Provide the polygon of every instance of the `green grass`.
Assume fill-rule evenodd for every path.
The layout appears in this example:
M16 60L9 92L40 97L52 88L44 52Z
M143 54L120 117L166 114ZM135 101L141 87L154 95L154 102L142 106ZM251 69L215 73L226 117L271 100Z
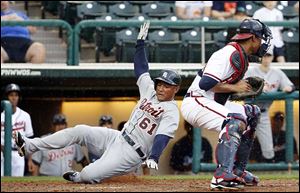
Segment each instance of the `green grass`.
M204 173L200 173L197 175L167 175L147 176L143 176L137 177L141 179L158 180L206 180L210 180L212 176L212 173L206 172ZM261 180L266 180L271 179L269 180L282 179L294 179L299 180L299 171L293 171L290 173L283 171L277 171L275 172L253 172L257 175L258 175ZM50 181L53 182L60 182L64 181L67 182L61 177L44 177L46 176L39 177L28 176L24 177L1 177L1 181L4 182L37 182L37 181L41 182L45 181L46 182Z

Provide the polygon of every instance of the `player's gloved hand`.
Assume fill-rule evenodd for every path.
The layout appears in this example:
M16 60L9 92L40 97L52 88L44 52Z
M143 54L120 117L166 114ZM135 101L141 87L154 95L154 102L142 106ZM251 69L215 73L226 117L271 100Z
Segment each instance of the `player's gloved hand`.
M138 35L138 38L136 39L141 40L145 40L147 36L149 27L150 25L150 21L146 21L143 25L141 25L140 31Z
M148 168L158 170L158 165L156 161L152 159L147 159L144 163L146 164Z

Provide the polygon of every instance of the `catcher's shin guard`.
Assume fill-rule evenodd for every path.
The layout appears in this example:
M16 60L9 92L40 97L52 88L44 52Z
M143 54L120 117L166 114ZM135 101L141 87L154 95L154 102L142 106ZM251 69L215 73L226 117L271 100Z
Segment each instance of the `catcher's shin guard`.
M253 130L249 129L251 130L246 130L243 134L241 138L241 142L236 153L235 169L236 168L237 168L242 171L244 171L246 167L249 157L254 139L254 130Z
M244 171L246 167L254 140L254 135L256 127L260 117L260 111L259 106L246 104L247 105L244 105L246 116L247 114L247 130L243 132L241 139L241 143L237 151L236 156L235 167L242 171Z
M219 137L219 142L216 149L216 158L218 166L213 176L217 179L222 179L228 182L231 181L237 181L244 182L238 178L232 171L233 171L234 161L236 153L240 144L242 134L245 129L246 125L244 118L241 114L234 113L230 113L229 115L228 113L229 120L226 121L225 126L222 130Z

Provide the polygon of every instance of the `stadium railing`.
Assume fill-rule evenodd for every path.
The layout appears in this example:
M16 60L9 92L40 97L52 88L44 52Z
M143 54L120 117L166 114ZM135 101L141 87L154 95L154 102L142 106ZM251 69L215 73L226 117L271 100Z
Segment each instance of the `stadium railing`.
M4 109L5 115L5 126L4 124L5 132L4 137L5 141L4 146L7 147L11 147L12 145L12 140L11 142L12 134L12 107L11 103L7 100L2 100L1 103L1 113ZM4 175L7 176L11 176L11 153L12 149L10 148L4 148Z
M252 170L299 170L299 163L293 163L293 139L294 123L293 116L294 118L293 105L293 101L299 98L299 91L295 91L291 93L278 92L268 93L264 93L255 99L255 101L274 100L285 100L286 127L286 137L285 135L286 143L286 163L250 163L247 165L247 169ZM197 173L201 171L212 171L216 169L216 164L210 163L200 163L201 155L200 156L201 148L201 129L195 128L193 132L193 160L192 169L193 173Z

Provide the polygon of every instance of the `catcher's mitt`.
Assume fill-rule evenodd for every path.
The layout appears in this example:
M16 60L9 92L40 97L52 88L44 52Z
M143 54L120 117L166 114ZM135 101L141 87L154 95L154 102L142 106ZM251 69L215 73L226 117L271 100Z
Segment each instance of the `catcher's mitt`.
M230 98L232 100L243 100L247 98L253 98L258 96L262 93L264 85L264 79L263 79L259 77L253 76L255 77L249 77L245 79L252 87L253 90L249 92L241 92L233 93Z

